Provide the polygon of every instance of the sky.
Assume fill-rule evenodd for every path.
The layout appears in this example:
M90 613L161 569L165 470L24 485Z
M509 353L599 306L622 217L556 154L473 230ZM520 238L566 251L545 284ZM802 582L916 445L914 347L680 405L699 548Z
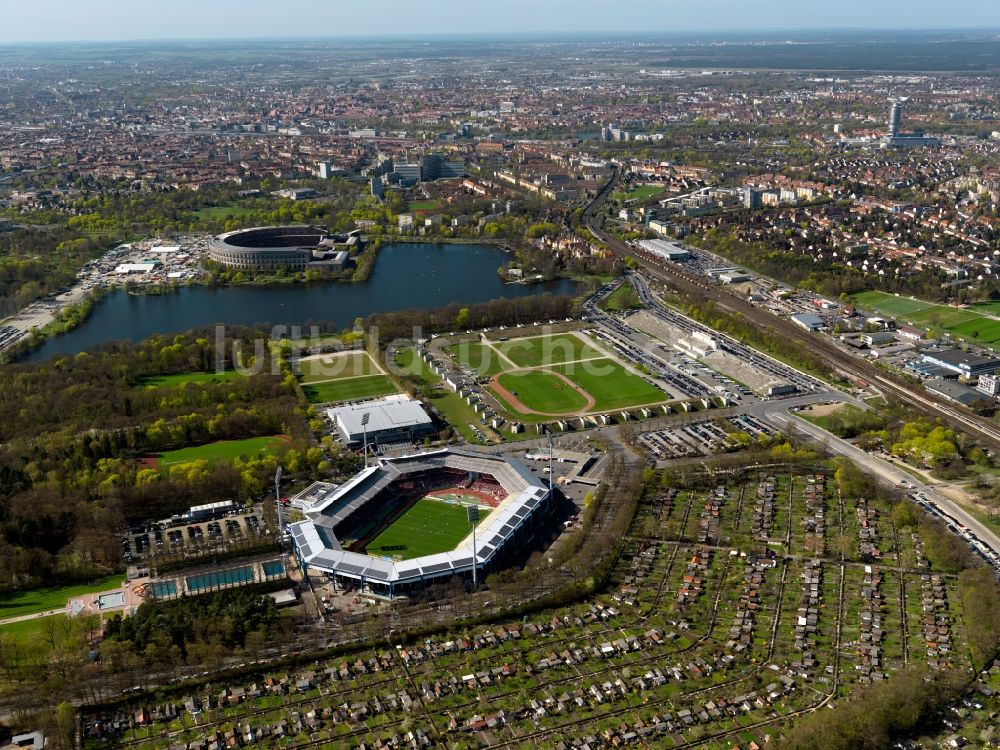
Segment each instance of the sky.
M936 29L979 28L1000 29L1000 2L993 0L779 0L67 0L0 0L0 43L48 41L91 41L160 39L415 35L479 33L526 33L531 34L593 32L631 33L702 31L716 32L809 29Z

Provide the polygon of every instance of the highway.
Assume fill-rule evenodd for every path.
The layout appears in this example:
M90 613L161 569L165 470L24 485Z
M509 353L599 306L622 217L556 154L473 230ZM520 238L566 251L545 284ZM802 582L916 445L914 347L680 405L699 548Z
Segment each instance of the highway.
M710 300L717 306L738 315L757 328L766 330L777 336L799 343L805 349L824 357L835 371L879 388L896 399L934 417L939 417L947 424L978 438L984 446L1000 451L1000 426L987 419L972 414L884 371L878 366L842 350L827 336L808 332L794 323L729 292L706 278L689 273L674 264L657 259L610 236L594 219L594 214L612 192L621 175L617 168L614 175L584 211L583 221L592 234L607 245L610 250L621 257L632 256L649 273L685 294Z

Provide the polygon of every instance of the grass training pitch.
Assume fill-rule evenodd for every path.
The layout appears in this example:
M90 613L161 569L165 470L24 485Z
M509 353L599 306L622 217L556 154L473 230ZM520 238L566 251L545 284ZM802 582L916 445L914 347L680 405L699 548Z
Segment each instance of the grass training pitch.
M558 366L553 369L564 374L593 397L595 401L593 409L598 411L621 409L664 401L667 397L661 390L641 377L631 373L618 363L608 357L582 365L570 364Z
M378 367L367 352L348 352L305 358L298 362L303 383L314 383L341 379L380 374Z
M647 200L664 192L666 188L660 185L639 185L631 190L624 196L626 200Z
M604 356L600 351L573 334L555 334L551 335L516 339L496 344L496 347L506 355L508 359L520 367L538 367Z
M877 291L866 291L852 295L852 300L863 307L875 309L883 314L893 316L902 316L911 314L930 307L935 307L932 303Z
M511 392L530 412L545 414L573 414L588 406L588 399L563 379L552 373L544 370L528 370L501 374L498 378L499 385Z
M233 371L226 371L222 372L195 372L143 377L139 380L137 384L146 388L175 387L191 383L201 384L206 383L221 383L245 377L243 374Z
M482 376L493 376L509 368L508 363L490 346L473 340L472 342L463 342L447 347L445 351L464 367Z
M64 607L67 603L68 599L90 593L105 591L120 586L124 579L124 575L113 575L92 582L52 588L43 588L0 595L0 619L4 619L43 612Z
M465 506L423 497L365 547L367 554L404 559L409 559L451 550L471 532ZM479 524L489 514L486 510L480 509Z
M924 328L943 330L962 338L986 344L1000 341L1000 322L986 315L1000 315L1000 303L985 303L968 308L957 308L876 291L866 291L851 296L853 300L864 308L873 310L881 314Z
M157 464L161 471L167 471L173 465L200 460L205 460L213 463L218 462L229 462L241 456L254 457L273 451L287 442L285 438L278 436L265 436L239 440L218 441L198 446L188 447L159 454Z
M537 421L546 416L562 416L622 409L665 402L668 395L647 380L629 371L616 359L604 353L581 337L570 333L563 333L515 339L495 344L516 367L500 368L491 389L513 417L531 422Z
M316 404L356 400L394 394L399 391L387 376L383 375L346 378L303 385L303 390L310 403Z

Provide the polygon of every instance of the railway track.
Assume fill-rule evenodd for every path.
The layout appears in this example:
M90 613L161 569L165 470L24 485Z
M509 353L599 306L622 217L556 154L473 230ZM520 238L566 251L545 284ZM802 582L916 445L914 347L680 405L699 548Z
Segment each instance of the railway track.
M1000 426L987 419L966 412L942 400L927 394L881 369L842 350L826 336L810 333L788 320L756 306L703 278L687 272L673 264L658 261L613 238L595 222L594 213L605 201L618 181L620 172L616 169L613 177L584 211L583 221L589 231L619 257L631 256L649 273L685 294L710 300L717 306L741 317L758 328L785 339L797 342L806 350L820 355L839 373L878 387L902 402L941 419L950 426L972 434L994 449L1000 449Z

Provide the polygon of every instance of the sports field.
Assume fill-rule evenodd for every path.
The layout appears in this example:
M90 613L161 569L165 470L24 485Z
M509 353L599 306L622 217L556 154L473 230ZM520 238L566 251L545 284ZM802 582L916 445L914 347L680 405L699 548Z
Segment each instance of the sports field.
M587 398L563 379L552 373L544 370L526 370L505 373L498 376L498 381L501 386L509 391L531 412L543 414L571 414L581 410L588 406L589 402Z
M922 301L878 291L867 291L852 295L852 300L863 307L873 309L883 314L895 317L911 314L929 307L934 307L933 303Z
M625 200L647 200L653 197L661 194L665 191L665 187L660 185L639 185L628 192L625 196Z
M924 328L943 330L962 338L987 344L1000 341L1000 321L986 316L1000 314L1000 303L986 303L968 308L957 308L876 291L867 291L852 295L852 299L863 308Z
M971 305L970 309L980 313L1000 316L1000 301L991 301L989 302L984 302Z
M175 387L191 383L221 383L246 376L234 371L225 371L223 372L195 372L143 377L138 381L138 385L148 388L169 387Z
M63 607L67 604L68 599L90 593L106 591L122 584L125 575L114 575L88 583L51 588L42 588L0 595L0 620L4 619L47 611Z
M413 213L420 212L428 212L437 210L442 208L446 205L445 202L439 199L428 199L430 200L411 201L408 205L408 211Z
M393 394L399 391L386 375L373 375L320 382L303 385L303 390L309 402L315 404L356 400Z
M513 418L528 422L538 422L554 416L567 416L622 409L665 402L669 397L653 384L631 372L616 359L601 351L582 337L572 332L515 339L494 344L515 366L499 367L490 389Z
M315 404L347 401L378 397L398 393L398 389L366 351L354 351L303 358L298 364L304 392L309 402Z
M667 398L661 390L644 379L628 371L620 364L609 358L605 358L584 364L570 364L558 366L553 369L564 374L580 386L594 398L595 402L593 409L599 411L617 409L662 402Z
M983 343L992 343L1000 340L1000 321L978 316L974 319L957 325L949 329L953 333L964 338L973 339Z
M380 374L380 370L367 352L359 351L316 356L300 359L299 367L303 383L310 383L347 378Z
M451 550L471 532L465 506L423 497L366 546L366 554L407 559ZM479 524L488 514L488 510L480 508Z
M519 367L536 367L604 356L600 351L573 334L554 334L543 336L516 339L496 344L497 348Z
M475 341L455 344L445 349L448 354L464 367L481 376L491 376L510 368L508 364L491 346Z
M218 441L198 446L184 448L159 454L157 465L161 471L168 471L171 465L201 460L212 462L229 462L240 456L255 457L263 453L271 452L287 442L285 438L280 436L266 436L240 440Z

